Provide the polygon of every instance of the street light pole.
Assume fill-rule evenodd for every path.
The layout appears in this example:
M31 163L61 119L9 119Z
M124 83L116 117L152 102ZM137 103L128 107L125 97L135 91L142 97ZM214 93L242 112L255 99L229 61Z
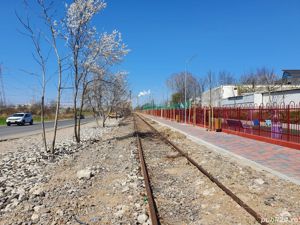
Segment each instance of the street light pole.
M187 59L185 65L185 79L184 83L186 84L184 84L185 88L184 86L185 94L184 92L185 98L185 104L184 106L185 114L184 118L185 116L185 122L186 124L186 120L187 116L186 114L187 108L186 109L187 102L187 98L186 100L187 96L186 94L187 90L186 91L187 87L187 69L188 63L189 63L198 55L193 55L193 56Z
M185 125L186 123L186 116L187 118L186 113L186 96L187 98L186 93L186 89L187 83L186 85L187 81L186 83L187 77L187 63L186 61L185 68L185 88L184 86L185 94L185 102L184 106L185 114Z

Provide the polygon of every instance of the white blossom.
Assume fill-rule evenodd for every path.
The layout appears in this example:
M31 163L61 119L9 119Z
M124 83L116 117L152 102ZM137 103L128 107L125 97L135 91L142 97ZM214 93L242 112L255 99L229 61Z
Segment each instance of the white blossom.
M100 0L76 0L72 3L71 3L67 9L67 15L66 22L67 26L71 33L75 34L81 30L91 19L98 12L106 7L106 3L104 1Z
M112 64L121 61L124 56L128 54L129 50L126 45L122 42L122 37L120 32L116 30L115 30L110 34L106 33L103 33L98 44L100 46L98 46L101 56L105 59L107 63Z

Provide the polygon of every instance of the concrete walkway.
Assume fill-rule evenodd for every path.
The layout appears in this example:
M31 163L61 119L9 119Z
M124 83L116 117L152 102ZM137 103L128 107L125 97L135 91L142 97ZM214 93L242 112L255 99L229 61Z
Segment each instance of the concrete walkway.
M300 185L300 150L297 150L267 143L220 132L209 132L202 128L175 122L158 117L148 116L150 115L143 115L154 120L164 125L183 133L193 140L201 143L219 152L228 154L247 164L270 172L280 177Z

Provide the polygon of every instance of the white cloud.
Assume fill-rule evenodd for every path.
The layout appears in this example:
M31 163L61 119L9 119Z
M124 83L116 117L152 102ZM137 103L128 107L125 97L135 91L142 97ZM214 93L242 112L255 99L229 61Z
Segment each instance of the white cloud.
M147 91L141 91L138 95L138 97L149 95L150 95L151 91L149 90Z

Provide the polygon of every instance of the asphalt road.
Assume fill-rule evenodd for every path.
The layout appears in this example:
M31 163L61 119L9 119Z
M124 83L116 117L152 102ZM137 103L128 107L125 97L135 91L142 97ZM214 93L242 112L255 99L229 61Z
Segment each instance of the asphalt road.
M0 141L3 140L8 139L17 138L41 132L41 123L34 123L33 125L29 125L27 124L24 126L12 125L8 127L9 126L0 126ZM66 127L70 126L74 124L74 120L61 120L63 121L58 121L58 128ZM53 129L54 123L53 121L48 121L50 122L45 122L46 131L52 129ZM82 119L81 122L83 124L87 122L89 122L93 120L93 118L85 118L87 119Z

